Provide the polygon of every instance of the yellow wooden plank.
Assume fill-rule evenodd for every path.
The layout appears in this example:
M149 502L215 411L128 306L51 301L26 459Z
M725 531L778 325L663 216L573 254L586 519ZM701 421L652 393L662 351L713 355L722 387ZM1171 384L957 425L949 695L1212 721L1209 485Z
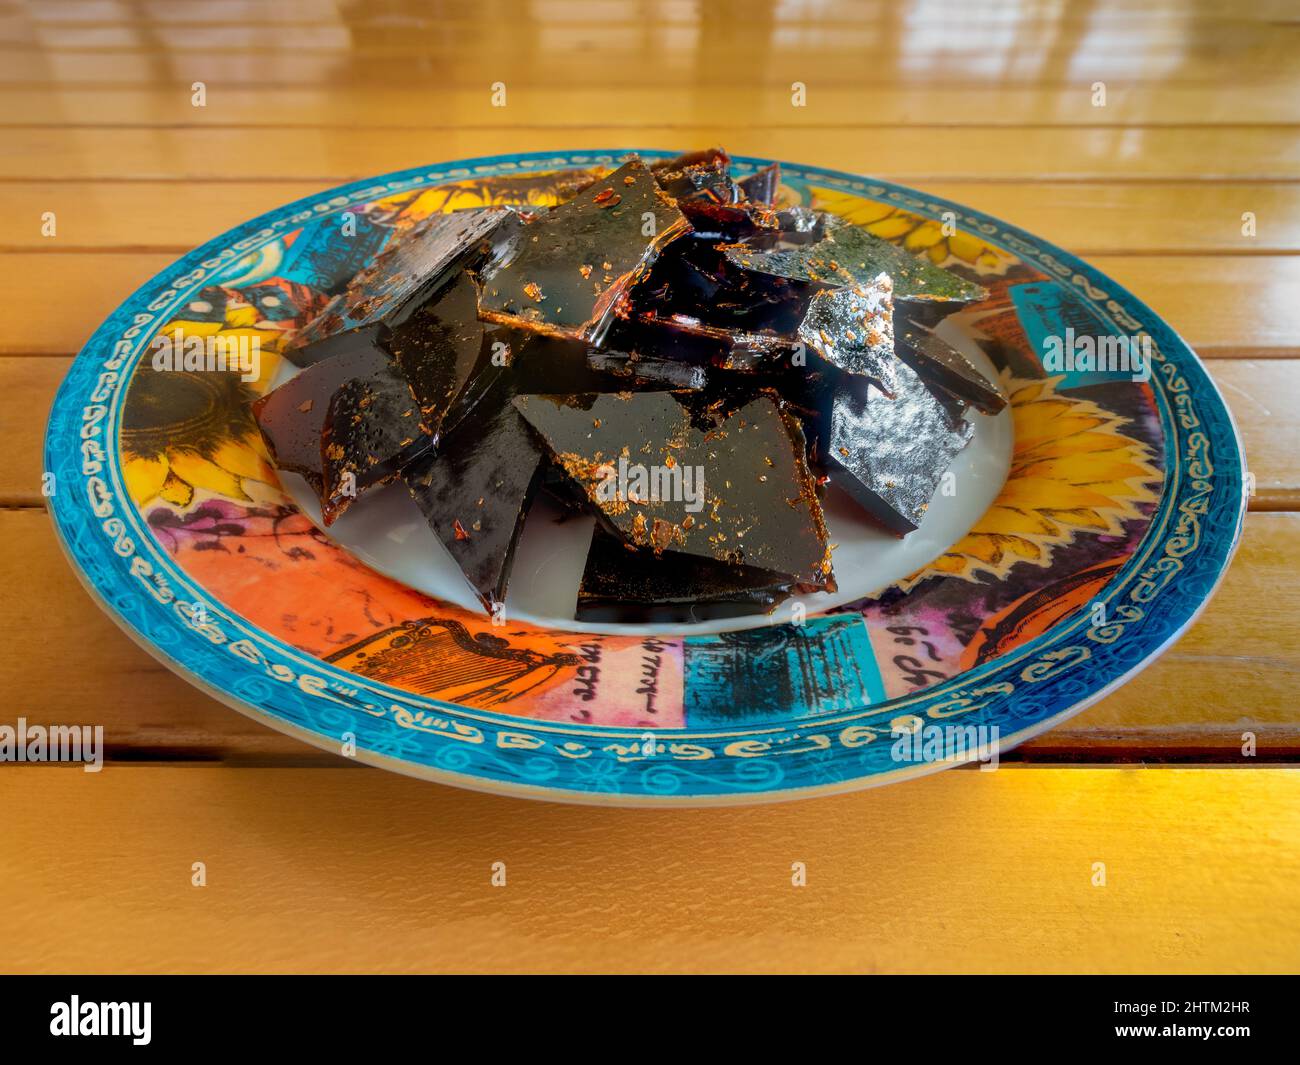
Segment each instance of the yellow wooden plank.
M487 21L460 34L444 29L424 48L298 48L294 33L263 33L256 45L215 47L150 42L167 34L151 28L129 52L11 45L0 67L0 83L15 85L144 85L200 81L230 85L472 85L502 77L522 85L630 86L658 80L689 78L700 85L757 84L788 87L793 80L824 87L891 84L919 74L932 84L1062 85L1108 79L1131 85L1178 83L1207 86L1234 78L1258 86L1295 84L1293 57L1300 25L1280 23L1242 43L1235 27L1218 28L1224 46L1214 50L1189 48L1184 32L1062 34L1051 21L1009 28L976 24L912 32L895 20L885 26L794 26L747 33L732 19L703 20L697 25L608 25L597 19L585 27L543 27L529 34L506 18ZM181 41L203 36L203 30L191 29Z
M1277 622L1300 614L1300 572L1293 562L1300 549L1300 514L1251 514L1239 555L1203 617L1165 656L1116 693L1026 747L1025 757L1066 756L1084 763L1095 757L1161 758L1191 750L1213 761L1238 761L1243 731L1254 732L1262 761L1295 756L1300 750L1300 706L1292 696L1300 682L1300 630ZM40 651L11 658L8 676L14 691L40 691L42 705L54 707L93 705L116 757L136 752L154 756L333 762L337 759L274 732L213 701L165 669L130 640L87 598L59 549L43 509L0 510L0 534L9 549L0 556L0 586L17 591L0 617L0 640L35 649L76 648L77 669L69 669L65 653Z
M1100 31L1056 18L1022 18L1010 23L973 11L951 10L949 24L909 26L892 11L867 21L816 19L772 23L755 10L751 17L707 17L673 22L642 18L595 17L582 21L555 20L541 5L512 4L520 18L506 33L490 13L448 12L447 17L401 22L324 17L277 36L255 23L215 25L19 23L0 38L0 51L38 50L51 56L137 54L159 47L182 53L271 55L329 53L361 59L443 57L453 62L464 57L463 35L476 33L491 38L494 55L509 63L536 62L553 54L604 52L647 65L662 59L670 68L675 57L648 53L645 41L677 42L685 60L697 62L711 56L722 66L760 50L764 55L802 59L872 54L885 66L904 67L941 57L951 65L989 71L992 59L1026 49L1050 50L1064 30L1077 62L1114 61L1117 55L1142 56L1163 66L1188 64L1187 25L1172 19L1107 26ZM1270 59L1295 38L1291 26L1223 19L1215 24L1219 57ZM587 56L599 71L609 55ZM725 33L730 52L716 50Z
M1292 352L1300 336L1300 302L1293 298L1300 280L1300 257L1153 256L1149 257L1091 256L1090 263L1129 290L1161 316L1204 357ZM1283 308L1286 302L1296 309L1294 315Z
M887 0L818 0L817 4L789 3L771 5L761 18L774 25L859 23L903 19L909 24L947 26L966 20L1001 26L1043 22L1073 26L1079 24L1124 30L1139 25L1191 25L1226 19L1239 23L1269 24L1294 14L1288 0L1264 0L1244 7L1235 0L1150 0L1139 6L1120 0L1102 0L1084 5L1036 4L1022 5L970 4L968 0L926 0L922 3ZM459 25L475 19L474 7L432 7L421 0L387 0L381 5L358 3L341 5L335 0L44 0L40 4L15 7L33 25L127 24L167 25L314 24L336 21L350 25L418 26ZM508 6L521 27L541 24L581 27L598 18L610 23L691 24L709 17L727 19L729 8L708 0L549 0L546 4L496 3L484 8L484 17L495 18ZM755 5L745 5L752 19L760 18Z
M644 972L1294 972L1300 958L1300 772L1293 770L1055 770L951 771L906 785L800 803L693 813L547 806L450 790L376 771L111 767L98 775L65 769L28 768L0 771L0 962L12 972ZM51 847L52 826L76 825L75 841ZM491 886L492 863L504 863L506 886ZM806 887L792 886L793 863L805 863ZM206 887L192 886L196 862L203 862Z
M1300 335L1300 302L1293 297L1300 282L1300 256L1190 256L1093 256L1090 261L1155 309L1204 357L1241 357L1295 353ZM23 312L0 316L0 354L68 354L79 350L93 331L132 291L174 261L174 253L58 253L0 252L0 302ZM38 217L25 224L40 229Z
M564 127L592 121L595 114L610 127L668 123L684 129L708 125L773 128L869 129L882 126L977 126L1258 125L1300 122L1300 95L1293 91L1262 92L1254 84L1183 85L1108 83L1105 106L1094 106L1092 81L1048 86L977 84L954 88L923 83L817 86L806 113L792 109L789 85L732 84L713 86L703 93L690 82L604 86L595 94L589 84L546 83L507 93L508 118L515 126ZM193 107L189 81L147 86L116 85L87 89L55 84L33 89L0 85L0 120L11 125L35 126L70 125L333 127L391 126L426 130L451 125L498 125L506 118L491 108L491 78L463 86L441 83L420 88L323 84L313 87L213 85L204 108Z
M740 129L720 123L685 128L669 124L627 126L575 125L562 129L520 128L506 108L484 111L480 129L447 128L423 137L393 129L189 129L13 128L6 133L6 152L0 158L0 180L162 179L167 180L344 180L427 163L517 151L630 147L675 149L721 142L738 154L763 155L917 184L969 178L1021 182L1031 173L1037 181L1108 180L1292 181L1300 177L1300 140L1267 128L1043 128L1030 136L1018 129L964 127L947 130L902 128L877 136L834 137L824 129Z
M1150 254L1290 254L1300 251L1300 184L1220 183L996 183L956 181L926 183L923 192L975 208L1019 226L1079 255ZM305 180L256 183L143 181L139 182L12 182L4 188L5 227L0 236L0 251L62 252L89 249L183 252L254 216L329 187L329 183ZM41 220L46 211L56 212L57 232L53 239L43 234ZM1255 236L1243 236L1241 216L1246 210L1256 215Z

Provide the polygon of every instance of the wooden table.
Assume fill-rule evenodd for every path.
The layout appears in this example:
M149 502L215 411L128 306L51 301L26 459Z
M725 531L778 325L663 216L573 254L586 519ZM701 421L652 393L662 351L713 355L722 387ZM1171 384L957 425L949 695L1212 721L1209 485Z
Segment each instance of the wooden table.
M66 768L0 766L0 969L27 971L521 970L1268 971L1300 968L1300 566L1300 137L1300 19L1286 0L1126 3L707 3L703 0L365 5L327 0L52 0L0 7L3 229L0 233L0 527L6 720L103 722L112 759L98 776ZM1205 358L1239 422L1257 484L1239 556L1206 614L1168 654L1117 694L1018 751L1000 773L957 771L858 795L774 806L665 812L558 807L464 793L349 765L263 728L200 694L133 645L86 597L56 546L40 497L41 439L53 391L89 332L136 286L193 245L269 207L353 178L440 159L533 148L704 145L717 141L735 151L796 159L906 182L1011 220L1091 260L1161 312ZM490 886L492 862L507 862L508 886ZM790 886L794 861L808 863L807 887ZM208 887L191 887L193 862L206 862ZM806 84L807 107L791 107L791 83ZM508 106L491 106L492 83L505 82ZM57 236L41 235L45 211L57 214ZM1107 887L1093 886L1093 863L1106 863ZM1257 736L1258 755L1242 757L1245 732Z

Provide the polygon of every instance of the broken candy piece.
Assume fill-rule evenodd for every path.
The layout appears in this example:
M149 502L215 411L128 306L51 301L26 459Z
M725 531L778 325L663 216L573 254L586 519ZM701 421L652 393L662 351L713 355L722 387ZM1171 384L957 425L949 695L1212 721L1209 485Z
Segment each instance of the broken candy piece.
M582 489L606 523L632 545L659 553L666 549L787 575L796 583L811 588L834 588L823 520L798 424L785 416L772 396L764 395L729 411L722 402L694 413L681 402L690 395L665 392L571 395L523 395L514 400L516 408L542 437L557 462Z
M516 238L522 223L518 214L504 207L491 207L433 215L398 237L352 280L347 289L297 334L285 354L297 365L306 366L378 337L382 328L399 325L460 268L483 264L502 252L502 246Z
M825 232L825 220L830 216L810 208L796 205L777 212L776 216L779 242L789 245L801 245L814 244L823 239Z
M434 452L425 453L403 469L402 478L433 532L452 555L487 609L504 600L517 541L530 503L539 486L547 455L509 400L513 394L505 381L499 381L481 401L475 414L445 435Z
M778 223L768 200L749 196L744 186L730 178L730 158L718 148L699 153L693 153L655 165L652 169L657 181L667 194L673 197L693 228L695 239L737 241L755 237L763 233L776 234ZM758 182L753 187L762 192L772 167L746 180Z
M610 374L636 386L657 386L665 389L698 391L706 387L707 381L707 372L704 367L674 360L642 356L635 352L629 354L617 351L594 349L587 353L587 365L597 372Z
M689 230L689 224L673 202L660 192L650 171L635 157L567 203L556 206L526 227L514 258L484 281L479 301L479 316L486 320L553 335L600 343L609 325L616 299L650 268L661 248Z
M512 386L517 394L545 392L580 393L626 390L629 386L627 381L591 363L587 345L574 341L538 334L525 334L528 338L511 365L510 374Z
M909 325L897 335L897 353L899 358L912 367L926 382L937 386L985 414L995 415L1006 406L1006 399L965 356L932 332L919 326Z
M964 420L955 426L946 410L908 365L901 363L896 368L896 391L893 399L860 387L835 387L830 401L829 430L826 434L823 460L842 473L832 477L833 483L843 488L882 525L900 536L918 527L944 472L973 436L973 426Z
M654 163L650 169L659 186L671 197L681 200L703 195L711 196L716 202L733 203L739 199L739 190L730 177L730 157L722 148L710 148Z
M463 272L452 284L390 331L384 343L398 368L406 378L419 405L422 422L428 432L437 438L446 423L455 424L504 371L504 365L493 359L493 343L513 343L508 330L495 326L488 329L477 318L477 288L472 278Z
M775 162L742 179L737 183L749 201L769 207L774 206L780 182L780 162Z
M648 336L651 332L686 334L714 342L724 356L734 347L770 352L792 348L796 342L794 334L805 313L813 287L753 273L728 261L718 250L699 241L686 241L660 258L642 281L621 298L616 310L621 320L638 324Z
M345 383L331 399L321 437L323 488L321 499L323 524L331 525L363 491L393 479L401 466L432 445L434 438L421 423L419 407L403 375L394 367L384 372Z
M887 395L893 395L897 359L895 355L892 306L892 282L887 274L881 274L870 283L820 291L814 295L797 332L799 339L812 348L826 361L847 373L865 377Z
M663 623L690 623L771 611L793 591L789 580L767 571L721 563L710 559L668 550L657 556L652 551L638 550L596 525L578 594L576 618L581 621Z
M276 466L302 475L319 495L322 490L321 437L331 401L336 392L351 379L365 379L393 371L388 353L374 345L362 345L336 357L311 365L280 386L256 400L252 405L253 414Z
M983 288L879 238L860 227L826 215L824 236L813 245L779 250L762 250L740 246L725 249L726 257L732 262L754 271L794 280L814 282L829 287L869 283L883 271L893 280L894 300L941 304L943 310L957 310L964 304L983 299L988 295Z

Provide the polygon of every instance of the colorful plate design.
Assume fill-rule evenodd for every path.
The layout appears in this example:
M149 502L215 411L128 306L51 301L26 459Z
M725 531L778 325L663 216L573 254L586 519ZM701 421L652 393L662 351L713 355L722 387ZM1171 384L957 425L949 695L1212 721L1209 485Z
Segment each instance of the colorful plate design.
M45 442L51 511L64 546L88 588L132 636L177 672L237 709L311 743L398 771L481 790L576 801L694 804L808 796L898 780L975 756L952 748L956 727L1007 748L1047 729L1113 689L1172 642L1193 621L1219 581L1238 540L1246 502L1242 450L1226 407L1196 356L1154 313L1112 281L1060 249L983 214L888 183L783 162L783 198L830 210L986 285L992 297L959 320L1002 372L1016 434L1010 476L991 509L948 552L881 595L794 623L712 635L653 636L598 635L508 624L429 598L367 568L319 534L279 488L247 409L275 373L281 342L394 233L432 212L494 202L552 203L568 172L616 166L624 150L501 156L404 171L313 196L249 222L190 253L140 289L99 328L76 360L55 401ZM1046 364L1054 337L1149 337L1150 378ZM259 374L154 368L160 336L258 340ZM735 165L743 173L769 161L743 157Z

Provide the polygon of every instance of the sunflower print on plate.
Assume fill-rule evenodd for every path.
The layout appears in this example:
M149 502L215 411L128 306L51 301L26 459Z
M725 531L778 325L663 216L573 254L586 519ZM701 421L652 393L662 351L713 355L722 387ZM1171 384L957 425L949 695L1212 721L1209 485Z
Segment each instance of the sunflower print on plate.
M264 391L277 370L284 340L324 306L326 297L299 284L268 276L239 289L215 284L201 289L180 313L160 330L150 350L157 351L163 338L183 353L187 340L219 338L251 356L249 362L255 372L248 381L237 371L155 369L152 358L142 359L133 376L124 411L120 440L124 477L130 497L140 506L156 498L183 509L195 501L197 490L220 498L247 501L279 487L263 442L251 415L250 403Z
M874 235L898 245L915 254L927 256L938 267L967 267L981 277L1002 275L1021 262L1015 256L952 224L936 221L884 202L867 199L843 192L814 186L810 188L810 206L833 213L861 226Z

